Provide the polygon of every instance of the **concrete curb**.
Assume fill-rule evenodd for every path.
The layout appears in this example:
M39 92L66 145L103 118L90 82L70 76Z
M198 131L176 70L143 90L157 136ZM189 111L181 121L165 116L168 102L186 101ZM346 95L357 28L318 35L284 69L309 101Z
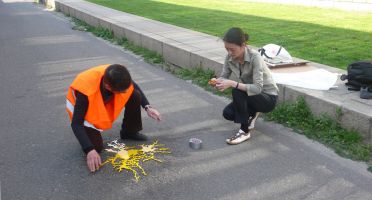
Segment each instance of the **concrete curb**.
M214 70L217 74L221 71L226 53L223 47L223 43L219 38L198 32L167 24L115 10L80 0L55 0L56 10L76 18L96 27L100 26L111 30L116 37L125 37L136 45L152 50L163 56L166 61L174 65L182 67L199 67L208 68ZM366 144L372 145L372 101L364 100L359 98L359 93L349 91L339 79L337 83L338 88L327 91L323 91L309 90L290 86L280 85L280 91L279 98L281 102L286 101L293 101L299 96L303 96L310 106L314 114L318 115L322 113L327 113L335 118L337 110L341 110L342 115L338 119L344 128L355 130L361 133ZM345 71L316 63L310 63L314 66L338 73L345 73Z

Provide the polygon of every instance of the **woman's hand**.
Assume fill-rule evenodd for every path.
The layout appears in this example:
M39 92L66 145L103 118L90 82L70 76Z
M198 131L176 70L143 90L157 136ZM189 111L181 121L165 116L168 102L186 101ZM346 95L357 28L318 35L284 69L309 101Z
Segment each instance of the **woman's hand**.
M232 87L236 87L235 86L237 83L234 81L226 79L217 79L216 82L216 87L219 91L223 91L228 88Z
M148 106L146 110L148 116L152 118L157 121L161 121L161 116L159 112L154 108L153 108L150 106Z

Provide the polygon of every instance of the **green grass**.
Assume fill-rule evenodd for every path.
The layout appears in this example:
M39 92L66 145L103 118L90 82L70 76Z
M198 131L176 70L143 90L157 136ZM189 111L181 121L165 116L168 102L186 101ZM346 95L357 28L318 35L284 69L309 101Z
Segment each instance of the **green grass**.
M149 50L145 48L139 47L135 45L131 42L129 41L125 38L116 38L110 30L100 27L95 27L90 25L83 21L79 20L75 18L72 18L72 23L73 21L74 25L73 29L77 30L90 32L94 34L96 36L121 46L133 52L133 53L141 55L147 63L148 62L154 64L160 64L164 63L164 61L163 57L155 52Z
M265 115L265 119L278 122L292 128L297 132L303 134L309 138L316 140L330 147L335 150L335 152L344 157L350 158L354 160L363 161L368 164L367 170L372 172L372 147L369 147L362 143L362 137L356 132L343 129L339 123L327 115L323 115L319 117L314 116L303 98L299 98L295 103L285 103L278 105L274 111ZM95 35L131 51L136 54L140 55L148 62L154 64L161 64L162 67L168 71L185 80L189 80L207 90L219 95L231 98L231 88L222 92L218 91L210 86L208 82L215 74L213 70L206 70L201 68L183 68L165 67L164 59L156 53L133 44L124 38L115 38L112 32L105 28L91 26L80 20L72 18L74 25L73 29L91 32ZM341 109L336 110L337 117L341 116L342 112Z
M147 63L148 62L154 64L160 64L164 63L164 61L163 57L155 52L149 50L145 48L139 47L135 45L131 42L124 38L122 38L117 40L117 44L122 46L136 54L141 55Z
M174 73L180 78L186 80L190 80L195 84L205 89L206 90L218 95L228 97L232 96L231 95L231 88L228 89L222 92L219 91L209 85L208 82L210 79L215 77L215 72L212 70L208 69L204 69L201 67L197 67L199 68L183 68L177 69Z
M309 7L258 3L247 2L239 0L231 0L227 1L219 0L89 0L89 1L119 10L152 19L221 37L227 29L233 26L241 27L251 35L251 44L258 47L271 43L283 45L293 56L340 68L345 69L349 63L359 60L372 59L372 13L364 13L342 11L333 9L325 9Z

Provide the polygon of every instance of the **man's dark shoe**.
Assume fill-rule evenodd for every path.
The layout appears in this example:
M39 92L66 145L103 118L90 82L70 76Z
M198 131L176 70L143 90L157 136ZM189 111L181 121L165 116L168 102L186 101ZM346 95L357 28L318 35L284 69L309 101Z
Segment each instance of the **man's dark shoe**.
M148 137L146 135L139 133L135 133L137 134L127 134L123 135L121 139L127 139L139 141L144 141L148 140Z

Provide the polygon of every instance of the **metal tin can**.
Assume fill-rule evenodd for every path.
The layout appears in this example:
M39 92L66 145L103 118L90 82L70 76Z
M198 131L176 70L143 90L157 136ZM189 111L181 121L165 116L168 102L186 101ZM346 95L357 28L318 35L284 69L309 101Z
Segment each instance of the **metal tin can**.
M189 146L193 149L201 149L202 147L202 140L201 140L197 138L190 138L189 141Z

